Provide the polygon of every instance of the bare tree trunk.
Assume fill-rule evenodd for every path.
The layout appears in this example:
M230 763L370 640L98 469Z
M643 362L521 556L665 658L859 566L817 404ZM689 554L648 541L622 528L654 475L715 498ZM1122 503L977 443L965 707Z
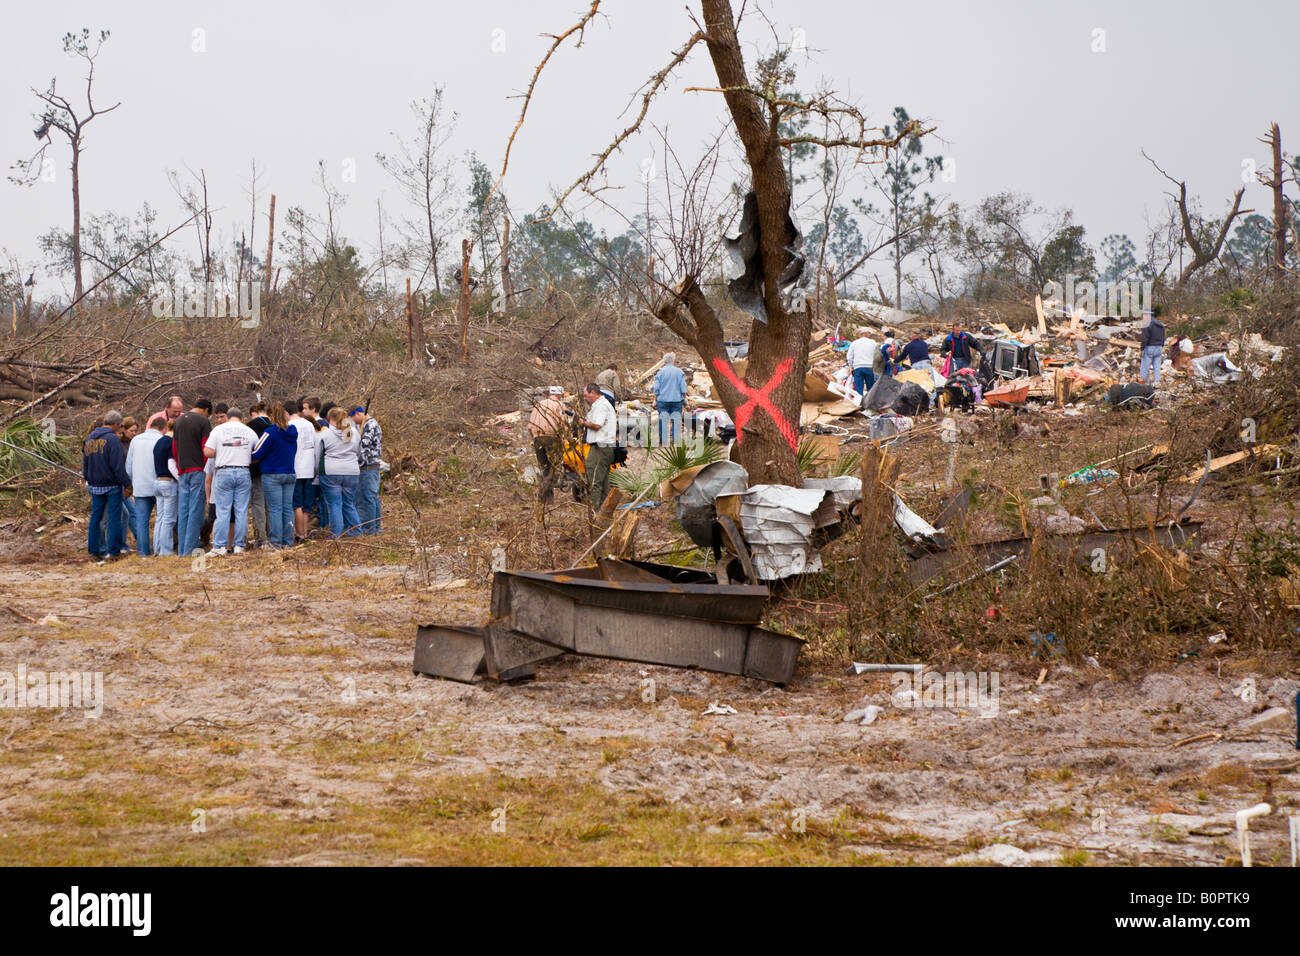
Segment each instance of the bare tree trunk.
M269 295L271 290L272 262L274 243L275 213L276 197L272 194L270 202L268 236L267 252L265 265L264 294Z
M461 275L458 306L458 316L460 324L461 338L461 361L468 363L468 326L470 306L470 289L469 285L470 271L470 259L472 248L472 242L468 239L462 239L462 254Z
M502 291L504 299L504 309L509 309L514 292L510 269L511 262L509 253L510 227L509 215L504 215L504 225L501 246L501 263Z
M736 420L741 433L738 456L752 483L801 484L795 455L811 325L811 312L806 306L794 313L782 302L777 279L791 259L794 234L789 221L791 190L781 152L776 109L764 110L763 102L751 92L729 0L702 0L708 50L725 100L744 148L757 200L767 322L753 322L743 391L722 373L720 363L727 363L721 325L716 318L703 329L696 347L708 365L720 398L735 419L743 406L750 411L743 422Z
M408 360L415 361L414 335L414 311L412 306L411 283L409 275L406 279L405 304L405 314L407 322L407 330Z
M1272 147L1272 178L1265 183L1273 191L1274 221L1274 253L1272 267L1273 274L1276 279L1281 279L1285 273L1285 254L1287 237L1288 207L1283 191L1283 179L1284 165L1279 124L1273 123L1264 142Z
M73 209L72 252L74 275L74 301L81 300L84 291L82 267L82 259L80 227L79 164L79 155L80 151L79 140L74 140L72 147L72 161L71 170Z

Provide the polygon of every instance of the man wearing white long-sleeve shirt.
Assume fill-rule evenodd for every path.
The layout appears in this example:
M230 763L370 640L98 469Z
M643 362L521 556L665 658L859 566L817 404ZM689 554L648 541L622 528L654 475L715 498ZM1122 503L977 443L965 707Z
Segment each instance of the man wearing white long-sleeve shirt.
M859 337L851 342L846 353L846 364L852 376L854 390L864 396L875 382L875 373L873 369L879 350L877 343L868 336L865 329L860 331Z
M147 429L131 440L126 457L126 469L132 480L133 496L131 511L132 527L137 546L137 554L142 557L151 555L150 519L156 503L155 472L153 448L162 437L166 419L155 419Z

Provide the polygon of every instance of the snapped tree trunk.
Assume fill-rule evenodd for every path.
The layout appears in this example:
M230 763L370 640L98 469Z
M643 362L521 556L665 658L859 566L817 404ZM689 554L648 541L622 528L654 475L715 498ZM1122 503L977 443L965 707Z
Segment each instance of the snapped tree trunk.
M80 227L79 166L79 141L74 140L72 146L72 160L71 171L73 210L72 252L74 275L74 301L81 300L84 290L83 281Z
M501 249L501 266L503 305L503 312L509 308L514 293L512 280L510 272L510 225L509 216L505 215Z
M458 309L461 337L461 361L468 363L468 326L470 306L469 266L472 247L472 242L468 239L462 239L462 259Z
M714 318L696 346L707 365L722 401L739 428L738 458L749 474L751 484L764 483L800 484L796 452L812 314L801 297L795 312L782 300L777 279L790 261L795 236L790 225L791 190L781 152L777 113L752 92L735 28L735 20L729 0L702 0L707 46L725 100L744 148L758 205L759 245L763 269L766 322L753 321L743 390L732 382L722 368L731 368L725 353L721 324Z
M1284 166L1280 130L1277 123L1272 123L1266 141L1272 148L1272 177L1267 183L1273 192L1274 222L1274 239L1273 274L1275 278L1280 279L1285 275L1285 263L1288 217L1288 207L1283 190L1283 176Z

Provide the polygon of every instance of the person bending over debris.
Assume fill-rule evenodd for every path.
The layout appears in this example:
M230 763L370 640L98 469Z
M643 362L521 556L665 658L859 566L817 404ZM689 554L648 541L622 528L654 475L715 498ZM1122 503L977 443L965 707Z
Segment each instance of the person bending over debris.
M950 374L972 366L972 352L978 353L983 361L984 355L977 341L968 333L964 331L961 322L954 322L951 333L944 338L941 354L947 356L950 352L952 358L950 370Z
M541 473L538 497L541 502L550 502L553 498L553 486L563 454L561 430L566 414L562 386L550 386L546 399L536 404L530 415L527 426Z
M1149 373L1151 377L1149 384L1156 388L1159 384L1163 361L1163 351L1166 335L1165 327L1151 310L1144 310L1143 315L1149 320L1141 335L1140 383L1147 384Z
M684 374L675 364L676 354L671 352L664 355L664 365L656 375L653 384L653 391L659 416L658 434L660 444L676 444L682 432L682 406L687 387ZM670 438L665 437L666 432L670 433ZM614 438L611 433L611 445Z
M83 443L83 476L92 499L88 536L88 551L92 558L103 561L105 557L118 558L126 548L125 534L122 523L123 488L130 484L120 437L122 422L121 412L111 409L104 417L104 424L94 429ZM107 546L101 534L101 518L105 521L107 528Z
M212 481L215 518L211 556L227 555L227 542L233 544L233 552L237 555L243 553L248 529L249 504L251 493L250 465L252 452L257 442L257 435L242 421L243 415L240 409L231 407L226 410L227 420L211 431L204 445L204 455L213 461L214 472ZM234 529L232 542L230 526L233 522Z
M851 342L846 353L846 364L852 377L854 390L865 396L875 382L876 377L874 367L879 350L877 343L868 336L865 329L861 329L856 339Z
M898 357L900 362L904 360L908 361L913 369L931 367L931 360L928 345L919 331L912 331L910 341L900 349Z
M589 447L585 465L590 485L590 504L593 510L598 510L602 507L609 492L610 480L610 468L614 459L617 428L617 416L613 407L594 382L584 387L584 397L590 406L583 422ZM663 420L661 416L661 435Z
M617 402L621 383L616 363L611 363L597 375L595 381L605 391L615 396Z

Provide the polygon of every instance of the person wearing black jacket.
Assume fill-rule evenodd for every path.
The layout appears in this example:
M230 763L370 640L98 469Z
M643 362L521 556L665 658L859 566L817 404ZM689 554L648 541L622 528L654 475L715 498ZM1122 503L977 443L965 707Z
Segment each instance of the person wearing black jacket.
M261 463L255 460L250 466L251 489L250 498L251 523L254 533L253 548L257 548L267 541L267 509L261 477ZM252 416L247 424L260 439L272 423L266 413L265 403L259 401L251 406L250 412Z
M1166 334L1165 327L1151 310L1147 310L1143 313L1149 320L1142 332L1140 342L1141 349L1140 372L1140 381L1144 384L1148 383L1149 372L1152 379L1149 384L1154 387L1158 386L1161 374L1163 361L1163 350Z
M104 424L94 429L83 442L83 476L92 499L88 536L88 553L97 560L120 557L126 547L122 517L124 488L131 484L125 466L125 454L121 444L122 416L118 410L111 410L104 416ZM107 545L103 540L100 529L102 519L107 523Z

